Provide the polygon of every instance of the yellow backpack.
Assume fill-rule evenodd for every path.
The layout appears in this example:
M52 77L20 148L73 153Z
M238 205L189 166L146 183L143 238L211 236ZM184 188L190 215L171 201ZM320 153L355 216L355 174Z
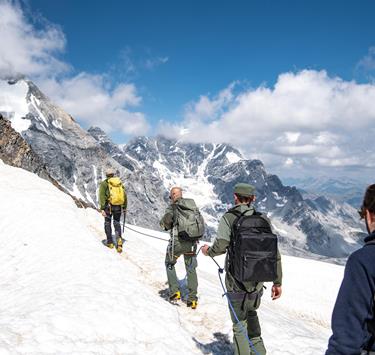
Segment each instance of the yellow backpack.
M119 177L112 177L107 180L108 181L109 195L109 203L112 205L123 205L125 202L125 196L124 198L125 191L124 187Z

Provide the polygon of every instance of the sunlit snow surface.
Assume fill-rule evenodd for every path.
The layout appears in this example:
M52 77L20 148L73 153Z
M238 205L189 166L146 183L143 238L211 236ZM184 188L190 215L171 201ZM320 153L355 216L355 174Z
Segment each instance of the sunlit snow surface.
M178 306L170 305L163 297L166 292L164 258L167 241L144 236L126 229L124 251L122 255L103 246L103 219L96 211L77 209L72 200L49 183L28 172L5 165L0 160L0 187L2 199L0 206L0 258L1 262L0 295L0 354L7 354L231 354L230 345L224 340L231 337L231 321L218 279L216 265L201 253L198 257L199 305L194 312L183 303ZM330 332L329 328L331 312L343 272L343 267L317 261L283 256L284 275L283 297L275 302L270 300L270 284L266 291L259 311L264 340L270 354L320 354L324 352ZM128 226L137 230L167 240L168 234ZM183 287L185 274L182 261L178 261L177 270ZM223 265L224 257L218 257L218 262Z
M29 88L25 81L20 81L10 86L7 81L0 80L0 113L2 114L12 122L12 126L16 131L21 132L27 130L31 124L31 120L25 118L29 110L28 104L26 98Z

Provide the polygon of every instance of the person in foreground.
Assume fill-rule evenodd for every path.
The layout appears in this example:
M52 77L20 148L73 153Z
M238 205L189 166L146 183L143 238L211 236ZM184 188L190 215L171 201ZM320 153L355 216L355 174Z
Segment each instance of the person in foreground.
M375 281L375 184L371 184L366 190L362 206L359 212L361 219L364 219L368 233L368 236L364 239L365 245L360 249L351 254L347 262L342 283L337 297L332 316L332 330L333 334L330 338L326 355L342 355L375 354L374 341L375 328L374 309Z
M266 217L255 211L251 204L255 199L255 188L251 185L243 183L237 183L234 189L234 198L235 206L226 212L220 220L216 239L211 247L204 245L202 251L204 255L213 257L224 253L228 251L225 263L226 276L225 281L228 297L238 318L239 323L230 308L230 312L233 324L233 332L234 354L239 355L246 355L250 354L265 355L266 351L261 334L261 330L257 313L263 291L263 281L273 281L272 292L271 296L273 300L278 299L282 292L282 276L281 257L277 247L277 237L272 232L269 222ZM239 250L232 252L235 248L234 244L240 244L239 239L243 240ZM263 227L263 232L252 233L259 226ZM247 275L239 280L236 269L240 269L239 275ZM260 240L268 241L265 250ZM252 347L249 343L248 338L250 339ZM242 251L245 256L241 256Z

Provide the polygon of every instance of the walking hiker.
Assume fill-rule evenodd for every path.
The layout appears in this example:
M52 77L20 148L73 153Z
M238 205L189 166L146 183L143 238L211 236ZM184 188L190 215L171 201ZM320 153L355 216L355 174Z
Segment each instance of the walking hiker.
M254 209L250 204L255 201L255 188L251 185L243 183L237 183L234 189L234 200L235 206L227 211L220 220L216 239L211 247L204 245L202 251L204 255L214 257L228 252L226 257L225 266L226 273L225 282L227 290L228 303L233 324L233 332L234 354L239 355L257 354L262 355L267 354L261 335L261 330L257 313L257 309L260 305L264 281L273 281L271 296L273 300L278 299L281 295L282 270L280 254L277 247L277 237L273 234L268 220Z
M106 179L101 182L99 189L99 207L103 216L105 217L104 227L107 240L106 245L110 248L114 248L115 245L112 236L112 216L115 232L116 244L118 252L122 252L122 247L123 241L122 237L120 220L122 212L125 213L127 206L127 198L124 186L119 177L115 177L115 172L112 168L106 169Z
M196 254L198 241L203 235L204 231L204 221L193 199L187 199L182 197L182 189L179 187L173 187L170 192L170 197L171 203L167 208L160 222L161 227L165 230L171 230L171 237L167 249L165 260L166 269L169 287L169 300L175 302L181 299L181 294L175 268L176 261L183 254L187 275L187 285L188 291L187 306L196 309L198 300L197 295L198 281L196 272L197 262Z
M375 183L366 189L361 209L358 211L362 220L364 219L368 233L364 240L365 244L362 248L356 251L349 256L346 265L343 279L332 314L332 336L330 337L326 355L334 355L375 354L374 339L375 341L375 319L374 306L375 284Z

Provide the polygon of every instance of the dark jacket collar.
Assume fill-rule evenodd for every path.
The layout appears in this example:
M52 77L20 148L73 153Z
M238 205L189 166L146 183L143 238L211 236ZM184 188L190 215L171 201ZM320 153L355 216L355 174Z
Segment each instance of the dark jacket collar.
M375 240L375 231L374 231L370 234L364 239L365 243L371 242Z

